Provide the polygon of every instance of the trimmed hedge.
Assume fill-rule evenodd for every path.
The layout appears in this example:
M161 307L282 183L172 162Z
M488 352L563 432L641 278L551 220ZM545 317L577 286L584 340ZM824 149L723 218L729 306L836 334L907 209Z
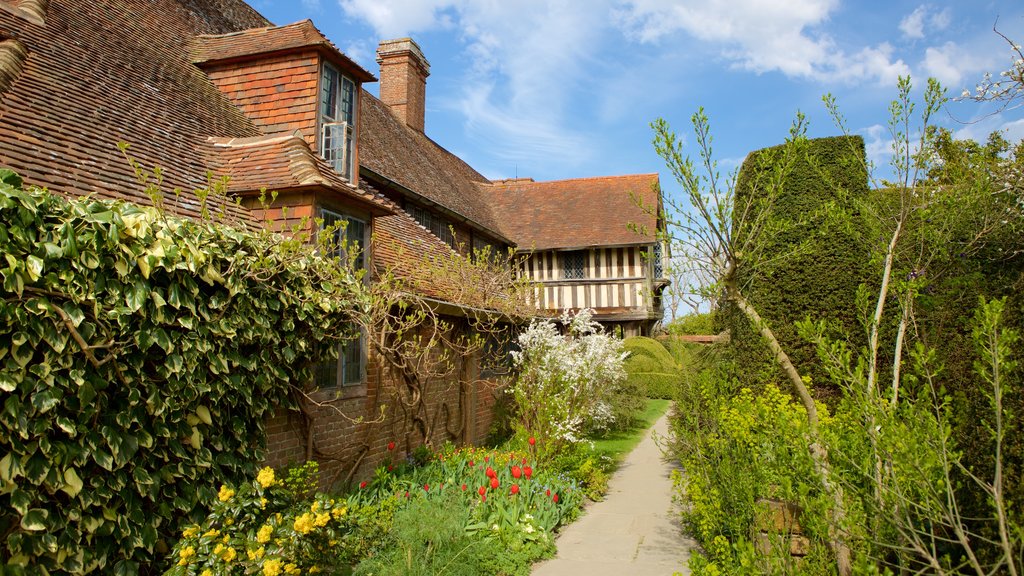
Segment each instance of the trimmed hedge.
M625 362L628 387L642 391L649 398L674 399L682 378L681 370L671 354L659 341L646 337L635 336L624 339L623 348L630 353Z
M185 520L200 520L222 484L237 484L252 476L263 456L266 437L264 420L277 405L288 406L290 386L311 381L311 363L331 355L357 301L361 282L332 261L315 255L309 246L266 233L251 233L221 224L172 218L151 208L87 198L68 200L39 189L22 189L20 177L0 170L0 273L3 295L0 305L0 388L5 394L0 416L0 552L0 573L134 573L161 569L150 564L164 553Z
M868 222L857 211L856 200L866 198L868 191L864 143L860 136L813 139L808 142L804 154L798 160L771 209L771 217L792 224L782 233L762 239L768 244L764 253L773 259L755 269L741 266L739 276L746 297L770 326L800 372L819 384L828 382L826 374L820 369L813 346L798 336L794 324L808 317L815 319L827 318L858 347L864 338L855 302L857 287L870 279L870 244L863 239L870 232ZM729 329L731 336L729 348L740 379L745 382L783 381L783 375L772 359L766 345L739 310L726 301L715 314L716 330ZM783 148L774 147L752 152L744 162L738 175L736 191L737 205L744 203L764 157L777 157Z

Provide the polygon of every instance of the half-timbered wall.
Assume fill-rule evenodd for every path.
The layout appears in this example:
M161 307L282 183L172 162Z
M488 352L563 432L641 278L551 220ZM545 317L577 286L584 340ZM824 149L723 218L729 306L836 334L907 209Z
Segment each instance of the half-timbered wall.
M650 282L649 263L643 255L648 249L647 245L626 247L589 249L580 251L584 257L584 273L582 279L567 279L563 264L564 252L552 251L537 252L527 255L523 263L523 273L537 283L536 300L541 308L547 310L590 308L597 310L604 308L627 309L646 309L650 307Z

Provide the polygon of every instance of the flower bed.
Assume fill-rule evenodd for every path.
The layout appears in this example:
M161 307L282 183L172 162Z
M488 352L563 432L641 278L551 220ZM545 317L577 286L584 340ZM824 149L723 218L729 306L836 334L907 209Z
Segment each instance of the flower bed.
M202 524L187 528L172 553L175 566L166 574L206 576L244 574L344 573L366 559L376 573L403 573L395 564L410 554L415 546L422 546L423 535L446 538L415 552L419 555L461 554L459 562L496 574L528 574L530 563L554 553L553 531L578 516L584 493L566 476L537 465L523 452L447 447L420 465L403 462L380 467L373 477L345 496L331 496L315 492L316 465L310 463L281 479L269 468L263 469L252 483L236 487L223 486L210 514ZM393 554L394 550L407 550L405 556ZM419 558L426 567L431 558Z

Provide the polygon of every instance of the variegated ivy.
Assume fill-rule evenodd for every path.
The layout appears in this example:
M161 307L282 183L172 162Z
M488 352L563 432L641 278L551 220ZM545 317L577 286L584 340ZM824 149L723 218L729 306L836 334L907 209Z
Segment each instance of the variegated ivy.
M333 259L321 257L302 241L215 223L173 218L151 208L87 198L71 200L23 186L16 174L0 171L0 391L0 573L135 573L167 549L167 542L190 514L202 514L222 483L237 484L254 473L265 443L264 417L278 404L289 405L289 385L310 381L310 364L330 354L355 310L365 309L363 283Z

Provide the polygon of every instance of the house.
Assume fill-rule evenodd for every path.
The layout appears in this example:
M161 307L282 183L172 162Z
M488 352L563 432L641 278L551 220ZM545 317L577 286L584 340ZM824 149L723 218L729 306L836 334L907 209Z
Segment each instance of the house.
M662 317L661 291L667 284L664 273L665 252L661 241L650 234L663 226L655 214L646 212L637 206L660 207L657 173L637 175L538 182L525 178L496 181L487 186L504 225L523 257L522 272L537 282L536 301L542 312L557 314L564 310L593 309L595 319L607 329L622 336L649 335Z
M382 42L377 50L381 97L372 96L362 85L376 81L374 74L342 53L308 20L277 27L241 0L131 0L84 2L65 0L0 0L0 166L14 168L28 183L70 196L90 194L145 204L160 202L170 213L198 218L205 209L245 226L272 226L281 231L317 234L317 226L344 222L343 238L367 248L358 263L373 275L409 270L418 258L513 249L523 256L522 270L541 284L536 296L543 314L570 308L594 307L600 320L623 334L648 333L660 315L660 244L628 228L631 221L653 230L660 222L632 205L631 193L658 207L657 175L540 182L521 180L492 182L429 138L425 131L427 60L410 38ZM398 378L369 349L366 334L341 346L337 360L316 366L316 387L330 392L301 414L282 411L269 422L268 462L275 465L313 457L326 461L324 472L329 479L364 475L385 459L389 442L400 440L400 451L428 441L480 442L488 430L500 381L482 367L477 354L459 358L448 383L436 384L423 403L439 426L429 428L429 439L393 404L383 421L366 421L379 405L379 395ZM473 307L439 286L417 286L418 293L458 330L470 330L465 320ZM127 155L145 166L162 166L164 189L181 191L155 198L145 192L117 142L130 143ZM208 185L210 176L227 177L229 198L200 199L193 191ZM260 197L264 188L277 192L271 203Z

